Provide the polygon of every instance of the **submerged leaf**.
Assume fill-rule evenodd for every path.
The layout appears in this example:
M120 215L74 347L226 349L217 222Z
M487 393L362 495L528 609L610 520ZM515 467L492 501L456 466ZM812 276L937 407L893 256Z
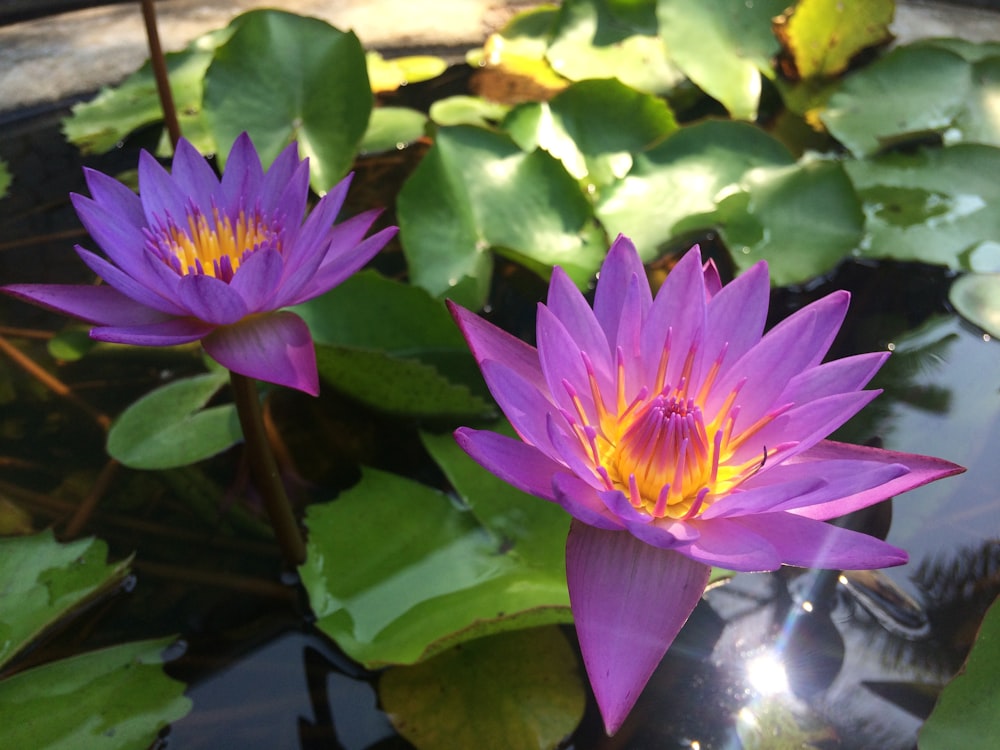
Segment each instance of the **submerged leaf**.
M545 750L558 747L582 719L586 698L581 679L578 658L559 629L548 627L501 634L461 644L417 666L390 668L379 680L380 701L399 733L420 750L446 750L450 748L476 748L480 750Z
M185 684L165 675L162 668L162 652L174 639L168 638L131 643L88 653L30 669L0 682L0 746L7 748L31 748L35 750L68 750L73 747L94 750L129 750L153 746L161 729L184 716L191 710L191 701L183 695Z
M35 535L0 539L0 598L0 668L48 627L120 584L127 574L130 560L126 560L110 565L106 563L107 548L104 542L93 538L79 540L65 544L56 543L51 529ZM29 747L29 744L7 744L0 742L2 747Z

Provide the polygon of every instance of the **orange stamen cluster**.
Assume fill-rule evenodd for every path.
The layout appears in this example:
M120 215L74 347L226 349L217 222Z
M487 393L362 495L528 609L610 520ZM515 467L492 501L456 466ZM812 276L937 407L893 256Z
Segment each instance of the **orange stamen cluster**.
M214 208L211 219L199 211L193 211L187 215L187 228L181 228L171 222L162 234L158 244L163 251L162 255L169 265L182 275L203 274L230 281L242 262L256 250L268 245L280 247L279 232L257 212L240 211L235 222Z

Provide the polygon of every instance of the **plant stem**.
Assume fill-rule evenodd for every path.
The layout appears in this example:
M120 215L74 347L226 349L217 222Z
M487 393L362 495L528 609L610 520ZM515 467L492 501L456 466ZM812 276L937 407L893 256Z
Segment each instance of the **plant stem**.
M178 118L169 83L168 72L163 51L159 39L154 4L153 0L141 0L141 4L146 31L151 63L164 116L165 125L172 144L175 150L181 136Z
M231 384L249 458L251 473L257 489L262 495L266 511L284 557L289 564L296 566L302 564L306 558L305 545L291 506L280 477L275 459L268 443L254 379L230 371Z

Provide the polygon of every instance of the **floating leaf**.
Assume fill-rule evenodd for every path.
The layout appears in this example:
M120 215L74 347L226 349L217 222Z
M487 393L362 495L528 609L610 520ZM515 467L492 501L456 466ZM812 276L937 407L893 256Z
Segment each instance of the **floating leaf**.
M550 627L500 634L462 644L416 666L388 669L378 683L382 706L402 736L420 750L447 750L451 748L476 748L480 750L545 750L558 747L580 722L586 704L578 658L559 629Z
M768 260L772 285L783 286L803 282L829 271L856 248L863 237L864 219L860 202L841 163L817 161L788 166L756 170L748 174L741 187L744 192L734 194L721 202L717 214L721 234L729 249L737 267L744 270L759 260Z
M176 381L153 391L131 405L117 418L108 435L107 452L126 466L139 469L163 469L188 465L220 453L243 439L235 405L229 404L204 409L205 405L228 381L228 371L218 370L210 373Z
M371 89L374 93L392 92L403 86L437 77L447 69L447 63L442 58L428 55L407 56L386 60L378 51L369 51L366 55L366 63Z
M569 517L557 506L515 490L473 463L447 435L424 440L472 511L458 507L447 495L411 480L366 468L360 483L329 504L309 506L305 523L309 530L308 559L299 570L319 627L353 658L369 667L416 663L458 643L492 633L571 620L563 559Z
M0 538L0 592L0 667L54 623L120 584L128 572L129 560L106 565L107 548L104 542L93 538L83 539L65 544L56 543L51 529L32 536ZM0 741L2 747L35 747L30 744L8 744ZM6 704L0 698L0 708ZM7 723L0 719L0 727Z
M66 362L77 361L87 354L98 343L93 339L89 337L89 328L70 327L59 332L48 342L47 347L49 354L55 359Z
M430 105L429 116L432 121L442 126L469 125L487 127L494 123L501 121L512 108L508 105L489 101L481 97L462 95L456 95L437 100Z
M945 141L949 143L958 141L1000 146L1000 69L1000 56L992 56L974 63L972 69L973 88L965 102L964 108L955 119L954 124L956 132L945 132Z
M12 176L6 163L2 160L0 160L0 198L5 196L12 181Z
M578 179L602 185L625 176L632 164L632 154L644 151L676 129L677 124L670 109L662 99L636 91L613 79L594 79L573 84L549 101L523 105L513 110L502 125L525 152L541 148L561 161L571 175Z
M359 147L360 153L367 154L401 149L423 137L428 117L416 110L402 107L378 107L373 110L363 139Z
M110 150L131 133L139 128L163 121L163 113L152 68L148 62L119 85L104 89L91 101L75 105L70 116L63 121L63 133L84 153L103 153ZM240 21L239 16L227 28L211 32L195 39L183 51L166 54L171 91L182 132L204 153L213 153L215 143L204 131L204 124L201 120L204 77L216 48L230 37Z
M650 5L626 24L621 15L612 13L604 0L576 0L561 4L547 55L548 60L557 73L573 81L613 77L632 88L655 94L667 94L684 81L684 74L669 60L665 49L655 30L655 19Z
M350 168L366 130L373 102L363 50L355 34L342 32L320 20L272 10L262 10L245 13L228 42L219 47L205 77L204 108L212 136L225 152L241 132L248 131L266 167L293 140L297 141L301 155L310 159L311 185L319 194L328 191Z
M413 282L438 296L447 295L466 307L480 308L486 300L492 268L491 248L545 275L558 263L578 285L587 284L604 257L606 240L593 220L591 208L576 182L556 160L541 150L526 154L505 135L478 128L461 126L439 129L434 145L401 189L397 202L401 239Z
M912 154L891 154L875 159L845 162L845 167L863 201L866 218L866 235L860 247L864 256L923 262L958 269L991 271L996 269L997 239L1000 235L1000 189L995 178L1000 166L1000 149L977 144L959 144L948 148L928 149Z
M1000 339L1000 273L965 274L952 283L949 293L949 300L959 314L994 338Z
M893 38L889 26L893 18L895 7L895 0L799 0L789 15L783 17L778 27L780 36L798 78L808 78L817 76L830 77L838 75L845 71L853 57L866 48L889 42Z
M772 59L780 47L771 30L772 19L785 9L788 0L757 0L753 3L742 0L724 0L707 3L702 0L659 0L656 5L659 32L671 61L702 90L723 104L734 118L752 120L756 117L762 86L761 75L773 76Z
M922 137L929 133L941 133L950 127L963 109L972 88L971 65L961 57L945 49L924 45L896 48L873 64L847 77L841 89L832 94L821 117L829 132L858 157L873 155L892 143Z
M154 746L160 731L168 724L185 716L191 710L191 701L183 696L184 684L165 675L162 669L162 652L174 639L160 639L126 644L77 656L28 670L0 682L0 746L7 748L30 748L34 750L68 750L73 747L94 750L129 750Z
M757 127L743 123L720 121L708 121L679 129L649 151L636 156L633 168L628 177L604 190L595 211L610 235L624 233L632 238L644 260L648 262L659 256L659 248L686 232L713 227L717 221L713 214L719 200L736 189L746 173L753 168L791 165L795 160L786 147Z
M1000 604L995 602L988 611L982 623L976 640L961 671L943 690L933 711L924 724L919 735L920 750L951 750L956 747L965 750L988 750L996 746L996 737L1000 734L1000 713L996 709L1000 701L1000 682L996 679L1000 668Z

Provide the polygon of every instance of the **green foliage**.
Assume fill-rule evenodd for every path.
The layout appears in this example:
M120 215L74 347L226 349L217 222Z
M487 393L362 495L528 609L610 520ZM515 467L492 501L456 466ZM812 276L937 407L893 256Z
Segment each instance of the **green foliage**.
M420 750L446 750L459 747L486 750L546 750L559 747L583 717L585 695L576 656L562 633L555 626L500 634L462 644L418 665L387 670L380 680L380 700L401 735Z
M215 455L242 440L242 433L234 404L204 408L214 395L228 382L228 371L220 369L207 374L175 381L151 392L127 408L117 419L109 432L107 447L108 453L126 466L139 469L163 469L187 465Z
M370 119L359 149L360 153L366 154L397 150L411 144L424 135L427 119L423 113L405 107L380 107L372 110Z
M353 658L369 667L420 662L456 644L489 634L570 620L563 559L569 516L557 506L519 492L479 467L458 448L451 436L424 436L425 444L462 498L459 506L442 492L405 478L366 468L360 483L331 503L309 507L305 521L309 531L308 560L299 570L319 627Z
M1000 666L1000 605L994 603L985 616L974 644L961 671L943 690L933 711L926 721L919 735L919 750L946 750L959 747L974 750L994 748L1000 728L1000 714L996 709L1000 696L1000 682L996 679Z
M1 668L36 638L47 628L120 585L128 572L129 560L106 565L107 548L103 542L92 538L79 540L66 544L56 542L51 530L32 536L0 538L0 663ZM1 744L12 747L29 746Z
M262 10L245 13L231 37L217 49L205 76L204 104L210 133L225 153L242 131L248 132L266 167L293 140L298 142L300 154L310 158L311 187L321 194L328 190L349 170L366 130L373 102L362 47L355 34L338 30L321 21L278 11Z
M13 179L8 167L6 163L2 160L0 160L0 198L4 197Z
M1000 339L1000 273L975 273L963 275L954 281L949 291L949 300L958 313L991 336Z
M165 675L162 669L162 653L173 638L126 644L77 656L28 670L0 682L0 747L40 750L71 750L78 747L99 750L128 750L153 746L161 729L190 712L191 701L183 696L184 684Z

